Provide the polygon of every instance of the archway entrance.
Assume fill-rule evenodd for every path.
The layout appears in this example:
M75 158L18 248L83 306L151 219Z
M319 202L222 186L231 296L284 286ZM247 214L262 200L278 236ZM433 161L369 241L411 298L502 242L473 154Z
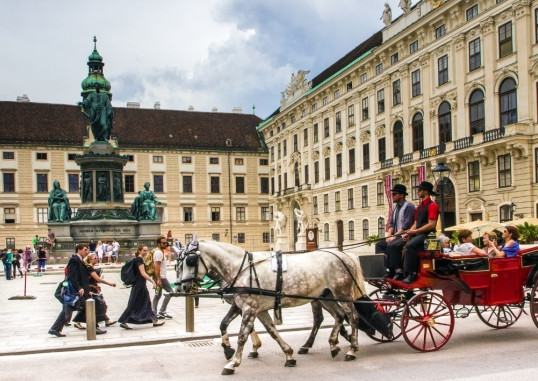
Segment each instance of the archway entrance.
M336 220L337 230L337 245L339 250L342 251L343 251L343 243L344 237L343 226L343 222L342 220L338 220L337 222Z
M450 178L444 178L443 189L443 207L442 209L444 213L444 228L451 226L456 225L456 209L455 190L454 185ZM441 211L441 188L439 180L436 185L436 192L440 194L436 197L436 201Z

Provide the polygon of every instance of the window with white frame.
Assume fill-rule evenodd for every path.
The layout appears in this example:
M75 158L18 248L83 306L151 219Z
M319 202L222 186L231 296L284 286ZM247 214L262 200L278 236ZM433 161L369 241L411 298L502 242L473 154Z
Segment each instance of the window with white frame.
M330 224L326 223L324 225L324 241L329 241L330 237L329 232L329 225Z
M354 240L355 238L354 221L349 221L348 224L348 239L350 240Z
M369 223L368 219L363 219L362 222L362 229L363 237L361 237L365 240L368 239L370 235L369 232Z
M48 221L48 208L42 208L38 207L37 210L37 219L38 223L47 223Z
M341 211L341 204L340 195L340 191L336 191L338 192L335 192L335 212L337 212Z
M242 222L246 220L245 207L236 207L236 221L240 221Z

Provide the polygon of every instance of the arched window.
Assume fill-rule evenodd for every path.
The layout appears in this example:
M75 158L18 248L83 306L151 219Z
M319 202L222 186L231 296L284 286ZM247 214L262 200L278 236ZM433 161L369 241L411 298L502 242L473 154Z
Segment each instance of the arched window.
M349 240L354 240L355 238L354 225L354 221L349 221L348 226L348 232Z
M473 135L479 133L483 133L485 130L485 120L484 99L484 95L482 91L478 89L473 91L470 97L470 107L469 111L470 125L470 134Z
M294 169L294 181L296 187L300 186L300 181L299 177L300 175L299 170L299 166L298 162L295 162Z
M363 219L362 221L363 239L368 239L369 235L369 223L368 219Z
M500 111L501 127L518 122L517 121L517 89L515 81L513 78L506 78L502 83L500 87Z
M417 113L413 116L412 125L412 129L413 151L419 151L424 149L424 143L423 120L423 116L421 113Z
M451 108L449 103L445 101L440 104L439 109L439 114L438 118L439 122L439 144L441 144L452 141L451 124Z
M326 223L325 222L323 230L324 236L324 241L329 241L329 225L330 224Z
M378 234L380 238L385 237L385 231L386 233L385 225L385 221L384 217L379 217L378 220Z
M403 125L401 121L397 121L394 126L393 133L393 139L394 153L393 157L399 157L403 155L404 153L403 132Z

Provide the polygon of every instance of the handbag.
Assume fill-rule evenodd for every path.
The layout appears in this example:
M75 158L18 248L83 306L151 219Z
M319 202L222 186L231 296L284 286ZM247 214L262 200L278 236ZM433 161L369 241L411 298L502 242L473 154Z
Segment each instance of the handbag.
M84 300L78 293L69 281L68 279L63 282L63 287L62 296L63 302L75 310L82 310L84 307Z

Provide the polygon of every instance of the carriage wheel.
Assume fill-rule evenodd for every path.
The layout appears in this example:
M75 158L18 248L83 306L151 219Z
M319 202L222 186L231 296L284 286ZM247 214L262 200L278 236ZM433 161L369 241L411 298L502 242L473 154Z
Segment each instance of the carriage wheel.
M393 324L393 338L389 339L377 331L373 334L367 334L370 338L378 342L389 342L398 339L402 335L401 326L401 314L404 307L390 304L382 304L383 295L384 295L381 289L379 289L372 292L368 295L374 302L381 300L381 305L386 314L390 317L391 321Z
M538 326L538 283L536 283L533 287L532 289L530 303L530 310L532 319L537 328Z
M475 310L480 320L490 327L498 329L506 328L514 324L520 317L523 311L523 303L519 304L510 304L494 306L475 306Z
M425 292L417 295L409 300L402 313L401 325L404 338L411 347L419 351L424 352L434 351L441 348L447 343L451 336L454 328L454 314L452 308L448 303L441 295L431 292Z

